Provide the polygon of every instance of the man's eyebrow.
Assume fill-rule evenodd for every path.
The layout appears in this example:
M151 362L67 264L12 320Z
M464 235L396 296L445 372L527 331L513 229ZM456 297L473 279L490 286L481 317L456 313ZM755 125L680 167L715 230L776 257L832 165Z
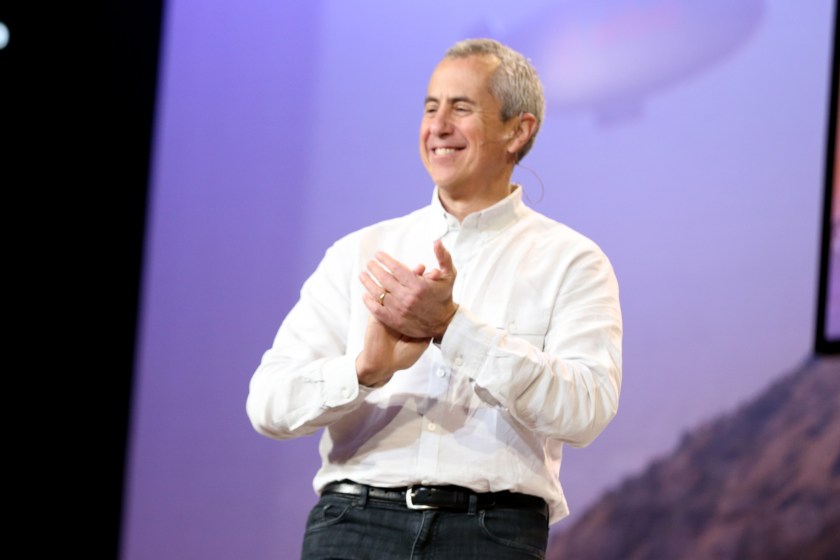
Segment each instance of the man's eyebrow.
M450 104L456 104L454 103L464 102L469 103L475 105L475 101L467 96L455 96L447 99ZM427 96L425 99L425 104L432 103L438 103L439 99L433 96Z

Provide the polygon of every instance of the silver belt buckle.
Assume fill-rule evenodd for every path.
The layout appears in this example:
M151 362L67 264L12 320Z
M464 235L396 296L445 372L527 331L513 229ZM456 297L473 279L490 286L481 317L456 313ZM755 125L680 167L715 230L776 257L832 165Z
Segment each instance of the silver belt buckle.
M414 510L422 510L437 509L438 506L430 505L418 505L414 504L412 500L414 492L413 487L409 486L406 491L406 505L409 509Z

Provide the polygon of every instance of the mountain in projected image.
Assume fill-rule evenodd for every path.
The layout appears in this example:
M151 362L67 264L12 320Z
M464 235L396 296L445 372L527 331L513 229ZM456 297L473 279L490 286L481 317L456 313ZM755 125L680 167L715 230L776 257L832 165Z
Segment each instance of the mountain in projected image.
M566 560L683 560L688 559L787 560L840 559L840 356L814 358L796 371L783 377L747 405L686 435L672 455L653 462L644 472L608 492L569 528L552 535L548 557Z

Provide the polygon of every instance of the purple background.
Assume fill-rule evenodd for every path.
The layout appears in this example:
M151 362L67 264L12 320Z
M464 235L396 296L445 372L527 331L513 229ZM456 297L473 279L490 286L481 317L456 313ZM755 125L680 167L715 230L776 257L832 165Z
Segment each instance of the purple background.
M514 175L534 208L583 232L601 245L613 261L620 282L625 325L624 389L618 418L589 449L567 449L561 476L574 514L554 528L562 529L604 491L672 449L684 432L746 400L811 354L815 313L833 8L832 0L587 0L502 2L392 2L171 0L166 7L124 521L124 560L296 558L305 517L315 498L310 482L318 464L316 437L277 443L254 433L244 411L249 379L303 283L331 242L355 228L414 209L429 202L432 186L418 157L417 138L427 79L446 47L467 36L491 35L531 56L547 84L548 115L534 149Z

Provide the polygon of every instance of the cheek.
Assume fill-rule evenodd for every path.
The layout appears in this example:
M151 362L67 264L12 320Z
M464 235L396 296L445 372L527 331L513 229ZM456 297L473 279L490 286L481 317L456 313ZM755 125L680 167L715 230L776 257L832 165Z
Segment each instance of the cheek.
M419 133L419 139L418 143L420 152L422 157L425 158L426 156L426 147L425 149L426 142L429 136L429 130L427 126L421 126Z

